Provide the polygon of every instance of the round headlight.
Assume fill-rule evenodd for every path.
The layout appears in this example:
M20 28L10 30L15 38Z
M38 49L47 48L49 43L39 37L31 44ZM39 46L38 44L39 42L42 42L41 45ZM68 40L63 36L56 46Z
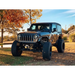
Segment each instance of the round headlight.
M38 35L36 35L35 34L34 39L36 39L40 36Z
M38 38L37 34L36 36L35 34L35 38Z

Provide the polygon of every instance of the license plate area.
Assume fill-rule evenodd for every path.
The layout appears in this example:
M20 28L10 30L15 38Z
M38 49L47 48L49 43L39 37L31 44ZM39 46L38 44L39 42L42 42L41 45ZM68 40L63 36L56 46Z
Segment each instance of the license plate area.
M24 45L25 49L33 49L33 44L26 44Z
M29 49L31 47L29 45L25 45L25 49Z

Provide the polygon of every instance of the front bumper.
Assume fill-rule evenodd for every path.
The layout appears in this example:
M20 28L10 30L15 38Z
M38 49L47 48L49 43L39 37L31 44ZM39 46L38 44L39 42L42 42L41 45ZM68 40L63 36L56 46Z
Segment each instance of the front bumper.
M42 52L42 47L43 47L41 43L39 42L30 42L20 41L20 42L16 40L15 40L12 45L14 45L18 50L23 51L29 51L38 52Z
M20 43L29 44L34 44L38 42L33 41L19 41Z
M19 41L18 43L20 44L18 46L22 48L19 50L30 51L38 52L42 50L42 48L41 50L42 46L41 42L37 42L27 41Z

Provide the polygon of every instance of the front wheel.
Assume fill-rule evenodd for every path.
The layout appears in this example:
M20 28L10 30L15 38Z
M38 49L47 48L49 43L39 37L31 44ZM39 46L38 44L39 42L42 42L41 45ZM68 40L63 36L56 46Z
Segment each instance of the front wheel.
M18 41L14 41L12 45L11 52L13 56L19 56L23 53L22 52L19 47L20 46L17 46Z
M65 43L63 39L58 39L57 42L57 49L59 53L64 53L65 47Z
M50 42L45 42L43 45L43 50L42 55L43 53L43 59L46 60L50 60L51 59L52 51L52 46Z

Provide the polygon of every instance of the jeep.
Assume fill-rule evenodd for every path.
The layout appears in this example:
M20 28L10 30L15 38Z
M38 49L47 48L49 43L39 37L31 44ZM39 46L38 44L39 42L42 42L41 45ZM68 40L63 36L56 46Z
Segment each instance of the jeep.
M52 51L52 46L55 46L57 49L59 53L63 53L65 48L65 43L63 39L62 38L62 32L61 25L59 23L51 22L49 23L35 23L30 26L31 27L27 29L27 32L22 32L17 34L17 40L14 41L11 48L11 52L13 56L21 56L23 50L24 51L29 51L38 52L42 52L43 59L46 60L50 60L51 59Z

